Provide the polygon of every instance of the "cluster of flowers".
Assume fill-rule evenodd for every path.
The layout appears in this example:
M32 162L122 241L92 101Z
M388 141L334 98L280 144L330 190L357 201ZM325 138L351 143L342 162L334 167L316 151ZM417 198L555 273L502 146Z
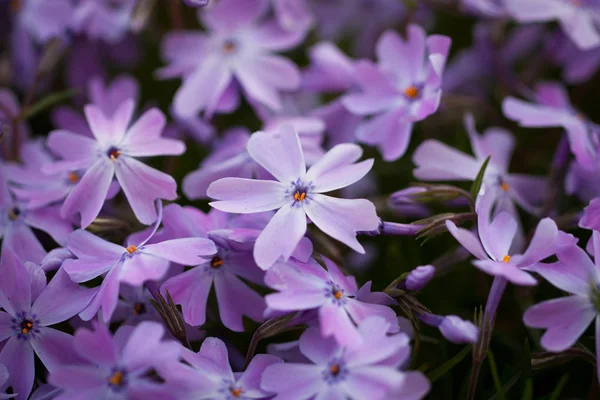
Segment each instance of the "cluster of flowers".
M428 378L411 363L411 341L420 323L434 327L450 342L473 344L473 359L480 363L486 355L496 311L507 284L534 286L541 278L572 295L534 305L522 316L526 326L546 329L540 345L553 353L570 349L595 318L600 347L600 263L600 192L593 183L599 175L600 129L570 102L566 89L558 82L538 82L533 91L524 91L513 67L533 47L559 48L551 55L568 83L586 82L600 65L600 5L590 0L464 0L459 10L496 20L524 22L558 20L563 31L548 34L538 25L517 26L499 47L487 22L476 26L473 47L456 53L446 68L452 39L425 31L435 14L435 4L405 5L395 0L348 1L276 0L189 0L158 5L153 0L24 0L0 6L10 16L7 33L15 88L26 93L22 105L10 89L0 89L1 152L0 171L0 398L73 400L86 399L421 399L432 389ZM420 142L412 154L413 176L424 183L392 193L386 207L404 217L423 218L411 224L382 221L380 205L363 198L373 192L373 159L364 159L360 143L377 148L383 163L401 159L410 147L413 128L444 107L446 93L478 98L487 91L482 83L497 73L511 90L502 100L503 115L523 127L561 127L565 132L556 153L550 178L508 172L515 141L512 132L493 126L480 135L470 113L463 120L474 156L466 154L434 138ZM460 243L463 260L470 253L475 267L494 278L484 313L473 323L456 315L436 315L415 297L437 273L434 265L418 266L378 293L369 281L359 287L331 238L357 253L366 254L359 236L434 235L447 231ZM153 7L168 7L174 27L159 40L163 66L153 76L158 80L182 78L166 115L157 107L141 105L139 82L129 74L109 80L106 64L126 70L138 64L141 53L140 31L149 30ZM30 135L29 117L54 98L31 102L51 86L57 58L67 57L65 83L79 90L73 106L52 107L53 130L44 138ZM571 219L592 233L586 249L561 225L553 193L562 189L564 175L565 189L590 205ZM179 204L174 160L186 153L186 140L212 149L195 171L186 170L180 187L188 200L210 200L210 212ZM208 338L202 328L214 323L236 333L255 329L245 366L229 336ZM235 125L218 133L214 122L245 107L253 111L263 128L254 132ZM306 41L310 31L319 39L308 51L308 66L301 68L286 55ZM255 354L257 340L297 330L296 341L267 345L266 354ZM440 199L444 206L470 207L470 212L437 215L423 202ZM202 30L179 30L195 5ZM539 220L534 232L528 235L518 209ZM439 182L473 181L473 193ZM334 43L349 37L353 59ZM110 241L119 221L127 235ZM468 393L474 398L477 373ZM473 230L459 226L472 220ZM404 25L403 35L392 28Z

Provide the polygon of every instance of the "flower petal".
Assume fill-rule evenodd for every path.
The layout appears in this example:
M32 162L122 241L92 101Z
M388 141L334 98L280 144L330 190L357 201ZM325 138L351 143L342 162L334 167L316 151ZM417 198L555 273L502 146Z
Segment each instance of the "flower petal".
M165 294L168 292L172 297L175 304L181 305L184 319L189 325L198 326L203 325L206 320L206 306L213 280L212 274L206 273L203 267L197 267L168 279L161 287L161 293Z
M36 354L51 374L55 368L62 365L75 364L81 364L84 360L73 350L74 337L64 332L51 328L43 327L33 340L31 340L31 344Z
M208 196L218 200L210 203L212 207L225 212L247 214L273 210L281 207L287 202L285 193L286 187L277 181L273 181L237 178L223 178L209 185L207 192Z
M190 266L198 265L206 261L205 258L213 255L217 252L217 248L212 240L204 238L184 238L169 240L153 244L148 244L143 247L143 252L157 256L179 264Z
M254 320L259 322L263 319L262 315L265 308L265 301L260 295L246 285L234 275L230 273L225 272L214 277L215 291L219 308L219 312L221 320L226 327L234 331L240 332L244 330L242 315L245 315Z
M26 340L21 340L15 336L7 341L0 353L0 364L5 365L9 373L8 386L12 386L13 392L18 394L17 400L28 399L34 382L35 367L34 362L34 354L30 343Z
M288 185L300 178L303 178L306 172L304 157L300 141L298 135L292 126L285 125L281 127L279 136L274 136L260 131L253 134L248 141L247 150L251 157L284 185Z
M9 248L3 248L0 263L0 271L2 278L0 281L0 306L13 316L18 312L29 311L31 307L32 298L31 293L31 279L23 263L19 260L14 252Z

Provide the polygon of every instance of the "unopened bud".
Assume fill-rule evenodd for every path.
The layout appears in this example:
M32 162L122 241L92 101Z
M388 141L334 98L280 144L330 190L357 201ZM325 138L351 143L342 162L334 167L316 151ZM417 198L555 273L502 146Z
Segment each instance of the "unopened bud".
M417 291L422 289L433 277L435 273L435 268L431 265L427 265L425 266L420 266L416 268L407 275L405 282L405 287L410 291Z

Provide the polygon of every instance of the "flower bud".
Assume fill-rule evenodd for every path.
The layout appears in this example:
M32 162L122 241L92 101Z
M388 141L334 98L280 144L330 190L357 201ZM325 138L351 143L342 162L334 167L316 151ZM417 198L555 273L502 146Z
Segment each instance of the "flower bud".
M464 343L475 343L478 338L478 329L472 322L461 319L457 316L451 315L444 318L439 327L440 331L445 338L451 342L459 344Z
M416 268L407 275L405 282L405 287L410 291L417 291L422 289L433 277L435 273L435 268L431 265L427 265L425 266L420 266Z

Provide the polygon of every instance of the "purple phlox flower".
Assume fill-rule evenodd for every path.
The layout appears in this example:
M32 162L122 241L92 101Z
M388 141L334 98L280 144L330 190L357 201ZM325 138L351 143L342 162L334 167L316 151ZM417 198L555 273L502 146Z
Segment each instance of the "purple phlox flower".
M314 21L314 19L306 0L271 0L272 5L278 22L284 29L295 31L302 31L304 32L310 28Z
M432 35L428 37L423 29L416 25L409 25L407 29L407 38L405 42L395 31L386 31L379 40L376 47L378 64L365 60L358 63L356 67L356 74L359 85L363 91L359 93L351 93L344 96L343 103L351 113L363 116L373 115L371 119L364 122L357 128L356 135L359 140L367 144L377 146L386 161L396 160L406 152L410 139L414 122L423 120L438 109L442 93L441 88L442 76L451 41L448 37L440 35Z
M361 116L350 113L343 104L341 99L339 99L316 108L310 112L310 115L318 118L324 122L325 126L325 130L327 137L327 143L330 148L339 144L356 142L356 131L358 127L363 120Z
M368 317L359 326L357 331L362 338L361 345L357 347L347 347L339 344L332 338L323 337L317 327L308 328L300 338L300 352L309 359L310 363L289 363L277 364L267 367L262 376L261 387L265 390L276 393L274 400L280 400L292 397L299 400L330 399L334 400L349 399L388 399L392 391L401 390L404 385L411 386L416 378L422 383L420 396L406 397L412 399L421 399L429 390L429 381L415 377L421 372L404 372L397 369L408 359L410 352L410 339L402 333L391 336L386 335L390 325L385 319L378 317Z
M78 259L66 259L63 266L73 281L80 282L85 282L101 275L106 274L97 294L87 308L79 316L84 320L90 320L102 307L102 320L106 322L110 321L118 301L120 282L139 288L146 280L161 280L167 272L170 262L186 265L196 265L203 260L214 255L217 250L213 242L205 238L187 238L166 240L158 243L148 244L160 223L161 212L159 208L159 219L150 237L137 245L122 246L108 242L84 230L78 230L69 235L67 247Z
M40 266L44 272L56 270L61 267L64 260L69 259L76 258L67 248L60 247L54 249L47 253L45 257L41 260Z
M600 46L600 33L597 28L597 25L600 20L600 6L596 0L530 0L526 1L518 0L504 0L504 5L514 19L521 23L542 22L557 20L565 34L581 49L590 49Z
M154 204L155 199L164 199L173 200L177 197L175 180L170 176L140 162L136 158L163 155L181 155L185 150L185 146L181 141L159 137L165 125L165 117L159 110L154 108L145 112L133 125L129 126L134 110L134 100L128 100L121 104L111 118L105 116L101 109L94 105L86 105L85 110L86 117L95 139L64 130L51 131L48 141L48 146L54 153L60 155L63 160L44 166L44 172L50 174L65 171L82 170L86 171L78 183L71 191L62 205L61 213L64 217L78 213L81 213L81 225L84 229L97 217L104 203L114 176L116 177L138 220L147 225L155 221L157 216Z
M419 266L408 273L403 283L404 288L410 291L418 291L423 289L427 284L434 276L435 272L435 267L431 265L426 265L424 266Z
M10 156L12 153L6 153L7 150L12 151L15 133L13 124L10 122L20 114L21 110L21 106L18 100L11 90L4 88L0 88L0 129L3 134L2 153L3 156ZM22 121L16 127L21 143L25 142L29 135L30 131L29 126L26 122Z
M503 85L516 85L517 81L514 71L516 63L533 52L544 37L545 31L544 27L535 25L518 26L506 34L506 39L499 45L494 37L493 23L477 23L473 31L473 43L472 47L458 51L450 61L445 69L442 87L444 92L473 94L484 96L491 83L495 84L501 79Z
M273 20L262 20L267 10L265 1L251 0L241 3L235 0L222 0L209 9L198 14L209 33L179 32L169 34L163 42L162 53L163 57L170 65L158 71L158 78L171 78L181 76L184 81L175 96L173 106L175 112L183 116L193 116L203 110L205 117L209 117L216 111L232 112L239 106L239 87L243 90L247 97L268 107L276 110L281 108L280 92L295 90L300 86L300 74L296 66L288 59L274 54L274 52L288 50L296 46L303 40L306 30L286 31Z
M473 343L477 342L479 335L479 329L471 322L454 315L444 316L428 313L424 314L419 314L418 317L424 324L438 328L443 336L449 341L453 343L463 344L464 343Z
M69 0L55 0L49 2L45 0L29 0L22 2L23 6L18 15L19 24L23 26L30 35L39 43L43 43L55 37L61 37L65 35L69 24L73 16L73 2Z
M42 139L36 139L25 143L21 149L21 157L22 165L14 164L6 166L8 178L13 184L10 189L16 198L26 203L28 208L39 208L60 202L67 197L80 180L84 174L85 170L79 170L63 171L50 175L42 173L44 166L52 163L56 160L48 151ZM115 180L110 185L105 199L112 199L119 191L119 186Z
M502 277L516 285L529 286L536 285L537 281L533 276L523 270L524 267L529 267L554 254L557 248L559 233L555 222L549 218L544 218L539 222L528 248L523 254L510 255L509 251L517 230L517 222L508 212L502 211L496 214L491 221L491 216L494 197L483 185L482 190L478 198L477 210L478 220L477 228L479 233L479 238L472 232L462 228L457 228L453 221L446 221L446 225L451 234L472 254L479 259L472 264L487 274Z
M385 29L394 27L404 18L406 11L406 5L393 0L331 0L327 1L311 0L311 7L317 21L316 26L318 36L324 40L337 42L348 35L352 40L351 44L352 53L357 56L368 57L372 56L374 46L379 36ZM414 14L419 19L423 17L421 9Z
M579 226L583 228L592 230L596 231L600 231L600 198L597 197L591 200L587 207L584 208L583 214L579 222Z
M60 218L58 206L33 207L22 200L13 197L6 182L5 173L0 165L0 237L2 241L2 249L11 248L21 260L40 263L47 253L32 230L34 228L47 232L57 243L64 244L68 235L72 230L71 224Z
M85 308L95 294L95 290L83 288L71 281L64 270L60 269L47 285L45 274L38 265L31 263L23 265L12 250L4 248L0 268L3 278L0 282L0 305L4 310L0 315L0 341L8 340L0 352L0 363L5 365L10 375L9 381L18 399L27 399L34 381L34 352L50 372L64 363L78 363L81 359L73 351L73 337L61 331L49 327L70 318Z
M600 66L600 48L596 48L588 50L583 50L579 48L567 37L561 32L557 32L556 34L548 38L546 45L546 50L552 57L555 63L562 68L562 79L566 82L572 84L584 83L591 79Z
M355 62L342 51L333 42L324 41L316 44L309 49L310 66L302 72L302 89L318 93L327 92L342 92L351 88L356 84L355 69Z
M166 232L175 237L207 237L215 242L217 253L211 258L190 265L195 267L169 279L160 287L163 293L168 291L176 304L181 304L184 320L192 326L198 326L205 323L207 302L211 287L214 287L220 314L220 319L227 328L236 331L244 331L242 316L245 315L256 321L262 321L265 307L264 299L244 282L240 278L259 285L263 284L264 273L255 263L252 256L252 248L253 240L248 244L232 239L233 230L226 228L227 217L216 209L207 215L196 209L189 207L183 208L172 203L165 210L164 226Z
M88 363L77 365L62 365L50 373L49 382L64 391L55 399L60 400L73 400L78 398L97 399L147 399L151 398L176 399L175 387L168 383L162 383L147 375L154 369L162 378L167 375L164 370L170 365L176 362L182 348L180 344L170 340L162 340L164 333L164 327L156 322L144 321L134 328L129 326L121 327L112 338L107 327L97 322L93 324L94 330L82 328L75 333L74 350Z
M571 150L580 164L586 168L591 169L595 168L598 162L598 154L600 126L590 121L581 112L574 108L569 99L568 94L564 87L557 83L545 82L536 85L534 97L537 104L511 97L505 98L502 104L502 109L505 116L516 121L523 127L563 127L566 131Z
M437 140L429 139L423 142L415 151L413 155L413 161L417 168L413 172L415 178L425 181L474 180L486 158L491 157L485 172L484 181L487 190L494 190L498 195L497 200L516 220L518 215L513 206L505 203L514 202L530 213L537 214L545 192L545 178L522 174L509 173L509 164L515 145L514 135L504 129L495 127L488 128L481 136L476 130L474 119L469 113L465 118L465 124L469 137L474 156L467 155Z
M54 387L54 386L49 384L40 383L37 387L32 393L29 400L48 400L55 399L62 391L62 389Z
M325 337L333 336L337 342L345 346L356 346L364 342L356 325L361 323L366 317L373 315L385 318L389 324L388 328L390 332L398 332L396 316L392 309L386 306L358 300L358 288L354 277L344 275L334 263L328 259L324 258L327 270L322 267L313 259L306 263L292 262L275 264L266 274L265 283L271 288L279 292L265 296L266 304L270 309L289 312L303 310L317 310L321 334ZM370 292L370 285L366 290Z
M259 354L253 358L244 372L234 373L230 364L228 350L222 340L210 336L203 342L198 354L183 348L181 356L188 364L179 363L171 366L169 378L180 388L185 395L181 398L192 398L200 400L232 400L267 399L273 394L261 388L260 383L261 376L266 368L272 365L280 365L282 360L271 355Z
M577 340L586 330L592 321L596 318L596 354L599 350L600 340L600 323L599 310L600 290L599 257L595 257L595 264L582 248L574 245L560 250L557 254L558 262L550 264L539 263L527 269L539 274L557 288L571 294L566 297L545 301L531 307L524 313L523 320L527 326L532 327L546 329L546 333L541 338L541 346L551 352L561 352L574 345ZM594 230L592 238L595 255L600 253L600 237L598 232Z
M398 303L391 297L383 292L371 292L372 285L372 281L368 281L357 291L355 296L356 300L363 302L372 304L389 305L394 305Z
M136 4L136 0L80 0L74 8L72 17L69 24L70 29L76 33L82 34L86 34L89 39L94 40L103 40L109 43L115 43L124 38L130 28L130 20Z
M460 0L461 8L463 11L481 16L496 18L510 17L510 15L504 3L504 0Z
M280 137L273 137L263 132L254 133L248 142L248 151L252 158L278 180L256 180L237 178L224 178L212 183L206 194L219 201L213 201L210 206L226 212L248 214L279 209L257 239L254 249L254 259L261 268L266 269L281 257L288 259L306 233L307 217L325 233L361 253L365 251L356 238L356 232L375 230L379 224L374 205L366 199L340 199L321 194L345 187L361 179L372 167L373 159L355 163L362 155L362 148L353 144L343 144L334 147L307 171L298 135L291 126L283 127Z
M8 385L9 373L6 367L2 364L0 364L0 388L4 388ZM15 394L10 394L0 393L0 399L9 399L13 398L17 395Z

